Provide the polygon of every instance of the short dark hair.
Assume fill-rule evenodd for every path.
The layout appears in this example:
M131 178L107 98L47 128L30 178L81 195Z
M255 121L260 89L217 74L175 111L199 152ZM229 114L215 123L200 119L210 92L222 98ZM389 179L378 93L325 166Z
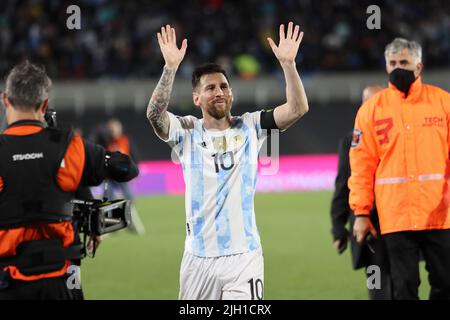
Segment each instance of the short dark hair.
M13 67L13 68L9 73L6 79L6 84L5 93L9 101L14 108L24 111L37 110L44 100L48 98L52 82L46 73L44 68L31 63L27 59L25 61Z
M229 82L228 76L227 76L226 72L223 67L215 63L205 63L195 68L195 69L192 74L192 86L194 90L195 90L199 83L202 76L206 74L218 73L222 73L224 75L228 82Z

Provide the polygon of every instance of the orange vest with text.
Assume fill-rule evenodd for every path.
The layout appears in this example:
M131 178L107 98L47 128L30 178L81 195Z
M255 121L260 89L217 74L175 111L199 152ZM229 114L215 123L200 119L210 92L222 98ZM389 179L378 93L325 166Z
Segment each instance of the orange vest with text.
M450 229L450 192L449 187L450 165L449 153L450 139L450 94L444 90L430 85L423 84L419 76L411 86L407 97L390 83L388 88L380 92L364 103L359 110L355 122L352 146L350 153L351 176L348 183L350 189L349 204L355 215L369 214L375 196L382 234L403 231Z

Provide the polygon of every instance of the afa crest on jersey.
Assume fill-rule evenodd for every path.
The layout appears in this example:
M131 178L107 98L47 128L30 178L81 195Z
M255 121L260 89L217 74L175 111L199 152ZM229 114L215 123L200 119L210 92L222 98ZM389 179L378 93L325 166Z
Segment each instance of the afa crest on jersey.
M357 147L359 145L361 137L363 132L361 130L355 129L354 129L353 134L351 146L353 148Z
M234 135L233 138L233 143L237 146L241 146L243 142L243 140L244 140L242 135L238 134L240 135Z

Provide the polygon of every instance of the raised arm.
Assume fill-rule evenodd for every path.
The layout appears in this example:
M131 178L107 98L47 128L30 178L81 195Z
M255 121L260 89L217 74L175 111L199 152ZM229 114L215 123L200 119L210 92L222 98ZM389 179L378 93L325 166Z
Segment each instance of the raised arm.
M147 117L153 128L156 134L164 140L168 139L169 133L169 117L167 113L167 109L176 72L185 55L187 47L187 39L184 39L180 49L177 47L175 29L168 25L162 27L160 34L158 31L157 35L159 46L165 61L165 64L162 75L152 95L147 107Z
M289 22L286 34L285 31L284 24L280 25L279 33L280 39L278 47L271 38L267 39L276 57L280 63L284 73L286 84L286 103L275 108L274 113L274 119L279 129L286 129L294 123L306 113L309 109L306 94L301 80L296 67L295 59L297 55L298 49L303 37L303 32L301 32L297 24L294 29L292 22Z

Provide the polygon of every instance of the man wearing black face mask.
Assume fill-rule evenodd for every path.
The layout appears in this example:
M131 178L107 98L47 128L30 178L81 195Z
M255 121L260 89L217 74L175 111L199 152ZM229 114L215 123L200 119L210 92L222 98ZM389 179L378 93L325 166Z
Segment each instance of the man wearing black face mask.
M356 216L353 232L358 242L362 242L369 232L374 236L378 236L369 218L369 212L375 195L380 223L381 235L385 240L390 262L394 293L394 299L418 299L420 251L423 253L431 287L430 299L450 299L450 191L449 187L450 165L450 94L442 89L422 83L420 75L423 68L421 46L416 42L397 38L385 48L386 71L389 75L389 87L379 93L362 105L356 118L350 155L351 175L349 182L350 194L349 203Z

